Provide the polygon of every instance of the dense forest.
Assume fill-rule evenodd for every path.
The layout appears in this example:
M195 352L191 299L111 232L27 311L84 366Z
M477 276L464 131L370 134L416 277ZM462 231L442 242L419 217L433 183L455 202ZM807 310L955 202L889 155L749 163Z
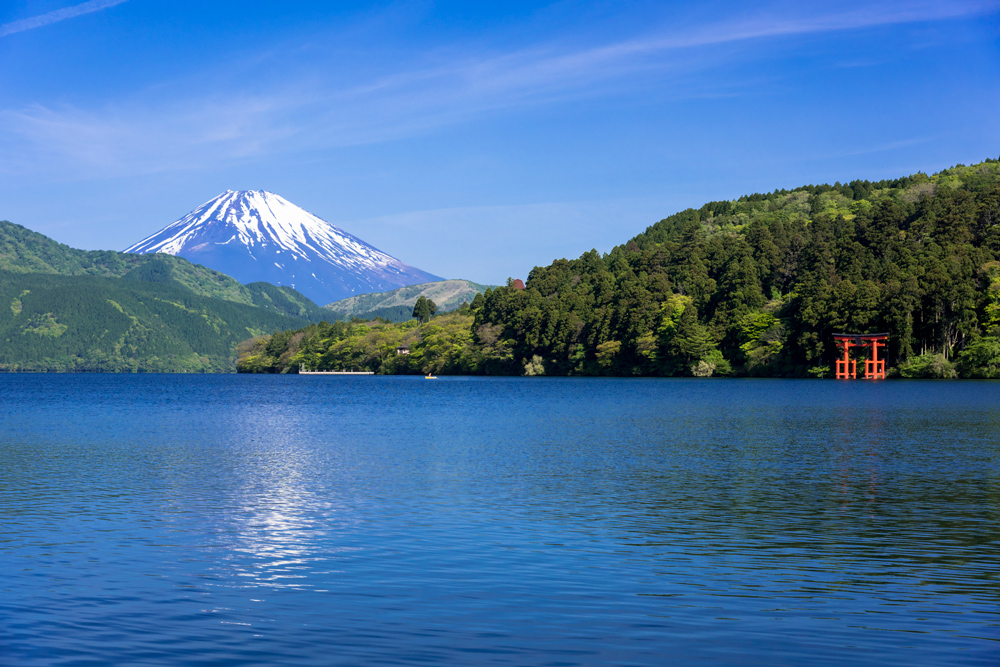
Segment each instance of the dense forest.
M242 285L230 277L170 255L138 255L109 251L76 250L13 223L0 223L0 371L95 371L230 372L234 369L236 343L250 336L303 325L327 317L327 312L293 289L264 283Z
M124 278L0 272L0 371L202 372L230 372L234 369L235 345L248 336L306 324L307 320L248 305L201 296L175 281L147 281Z
M470 305L428 321L392 324L381 321L322 324L248 340L240 345L238 370L254 372L294 372L303 364L312 369L368 369L383 373L437 373L557 375L829 376L835 352L831 334L888 332L890 373L908 377L1000 377L1000 160L969 166L960 165L931 176L921 173L893 180L808 186L710 203L669 216L605 255L595 251L533 269L523 287L518 280L476 297Z

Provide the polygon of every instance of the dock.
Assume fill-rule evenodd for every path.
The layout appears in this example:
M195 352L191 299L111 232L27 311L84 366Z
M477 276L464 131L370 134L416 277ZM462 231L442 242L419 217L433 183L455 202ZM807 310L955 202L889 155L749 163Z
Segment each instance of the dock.
M299 370L298 374L303 375L374 375L375 373L371 371L307 371Z

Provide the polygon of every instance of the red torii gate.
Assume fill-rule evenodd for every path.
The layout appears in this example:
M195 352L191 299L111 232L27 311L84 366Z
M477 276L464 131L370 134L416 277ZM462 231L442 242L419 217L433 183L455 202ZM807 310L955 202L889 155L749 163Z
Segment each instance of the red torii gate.
M861 347L870 348L871 354L869 358L865 363L865 379L885 379L885 359L879 359L879 348L886 348L888 333L870 334L846 334L842 333L832 335L835 341L843 353L843 358L836 361L836 379L853 379L857 377L857 361L850 359L850 347Z

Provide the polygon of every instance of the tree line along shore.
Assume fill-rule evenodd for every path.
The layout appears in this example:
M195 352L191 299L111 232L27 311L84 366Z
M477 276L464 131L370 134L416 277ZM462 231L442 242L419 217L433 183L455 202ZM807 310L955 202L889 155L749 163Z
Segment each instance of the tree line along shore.
M1000 378L1000 160L989 160L971 166L959 165L930 176L919 173L899 179L801 187L706 204L665 218L605 255L595 251L533 269L525 282L511 280L452 312L396 324L380 320L320 323L245 340L236 348L238 372L295 373L301 366L313 370L366 370L387 374L427 373L444 374L533 375L829 377L836 354L833 333L887 332L890 376Z

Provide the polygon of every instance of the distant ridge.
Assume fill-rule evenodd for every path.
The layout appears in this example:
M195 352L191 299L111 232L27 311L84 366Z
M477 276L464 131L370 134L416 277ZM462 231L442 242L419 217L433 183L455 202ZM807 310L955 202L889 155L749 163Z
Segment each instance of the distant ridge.
M394 321L402 321L411 317L409 313L419 297L423 296L435 302L440 312L446 312L456 309L464 302L471 302L476 294L484 293L490 286L480 284L465 280L447 280L408 286L381 293L359 295L328 304L322 308L333 312L340 319L349 319L353 317L370 317L379 316Z
M230 190L207 202L177 221L126 249L127 253L163 253L180 256L229 275L244 283L264 281L279 285L290 285L317 303L327 303L355 295L390 290L398 287L441 280L438 276L405 264L396 258L270 192Z

